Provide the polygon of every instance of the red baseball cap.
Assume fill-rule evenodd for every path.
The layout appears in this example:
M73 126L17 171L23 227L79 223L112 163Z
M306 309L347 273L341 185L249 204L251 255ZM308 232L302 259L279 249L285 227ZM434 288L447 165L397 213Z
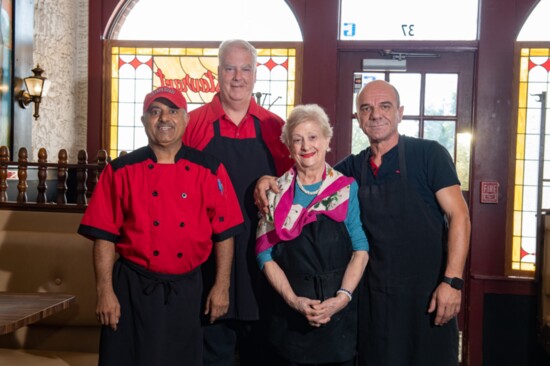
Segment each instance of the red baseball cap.
M147 94L144 100L143 105L143 112L145 113L149 108L152 102L160 98L165 98L171 102L180 109L184 108L183 109L187 111L187 103L185 98L181 92L175 88L163 86L158 88Z

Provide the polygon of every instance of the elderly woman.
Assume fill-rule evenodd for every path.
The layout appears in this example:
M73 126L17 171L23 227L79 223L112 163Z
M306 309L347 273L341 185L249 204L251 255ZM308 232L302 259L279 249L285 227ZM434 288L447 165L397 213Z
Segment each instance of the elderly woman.
M269 211L260 221L257 233L256 251L258 263L275 291L269 294L268 324L270 341L285 365L352 365L356 347L356 302L353 293L361 278L368 261L368 242L360 222L356 182L332 169L325 161L332 133L328 117L321 107L312 104L298 106L292 111L283 129L281 139L288 147L296 165L277 180L280 193L268 192Z

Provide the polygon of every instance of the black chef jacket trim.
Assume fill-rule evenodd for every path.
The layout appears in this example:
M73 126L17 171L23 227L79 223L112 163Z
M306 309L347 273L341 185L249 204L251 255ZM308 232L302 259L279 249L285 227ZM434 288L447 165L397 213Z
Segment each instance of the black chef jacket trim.
M220 163L218 159L207 153L182 145L175 157L175 163L181 159L184 159L201 166L211 171L215 176L216 174ZM156 163L157 162L157 158L152 149L148 146L144 146L127 154L114 159L111 164L113 172L126 166L141 163L148 160L151 160Z
M241 233L244 229L245 227L244 223L242 223L229 229L221 233L212 235L212 240L215 242L219 242L227 239Z
M99 239L105 240L110 242L117 243L121 236L114 234L107 231L98 229L94 227L82 224L80 224L77 232L82 235L92 240Z

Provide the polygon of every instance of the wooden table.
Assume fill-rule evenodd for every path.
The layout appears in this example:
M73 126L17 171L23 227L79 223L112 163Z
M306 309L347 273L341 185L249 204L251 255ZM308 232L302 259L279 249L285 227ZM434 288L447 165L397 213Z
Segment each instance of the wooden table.
M0 292L0 335L6 334L14 331L24 326L31 324L56 313L69 308L75 301L75 295L52 293L28 293Z

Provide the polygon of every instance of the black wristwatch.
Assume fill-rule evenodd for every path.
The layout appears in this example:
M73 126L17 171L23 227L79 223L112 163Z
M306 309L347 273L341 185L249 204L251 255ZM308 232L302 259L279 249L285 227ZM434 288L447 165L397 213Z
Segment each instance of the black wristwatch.
M463 286L464 282L464 280L460 278L456 277L452 278L444 276L442 280L442 282L444 282L448 284L453 288L459 290L461 290Z

